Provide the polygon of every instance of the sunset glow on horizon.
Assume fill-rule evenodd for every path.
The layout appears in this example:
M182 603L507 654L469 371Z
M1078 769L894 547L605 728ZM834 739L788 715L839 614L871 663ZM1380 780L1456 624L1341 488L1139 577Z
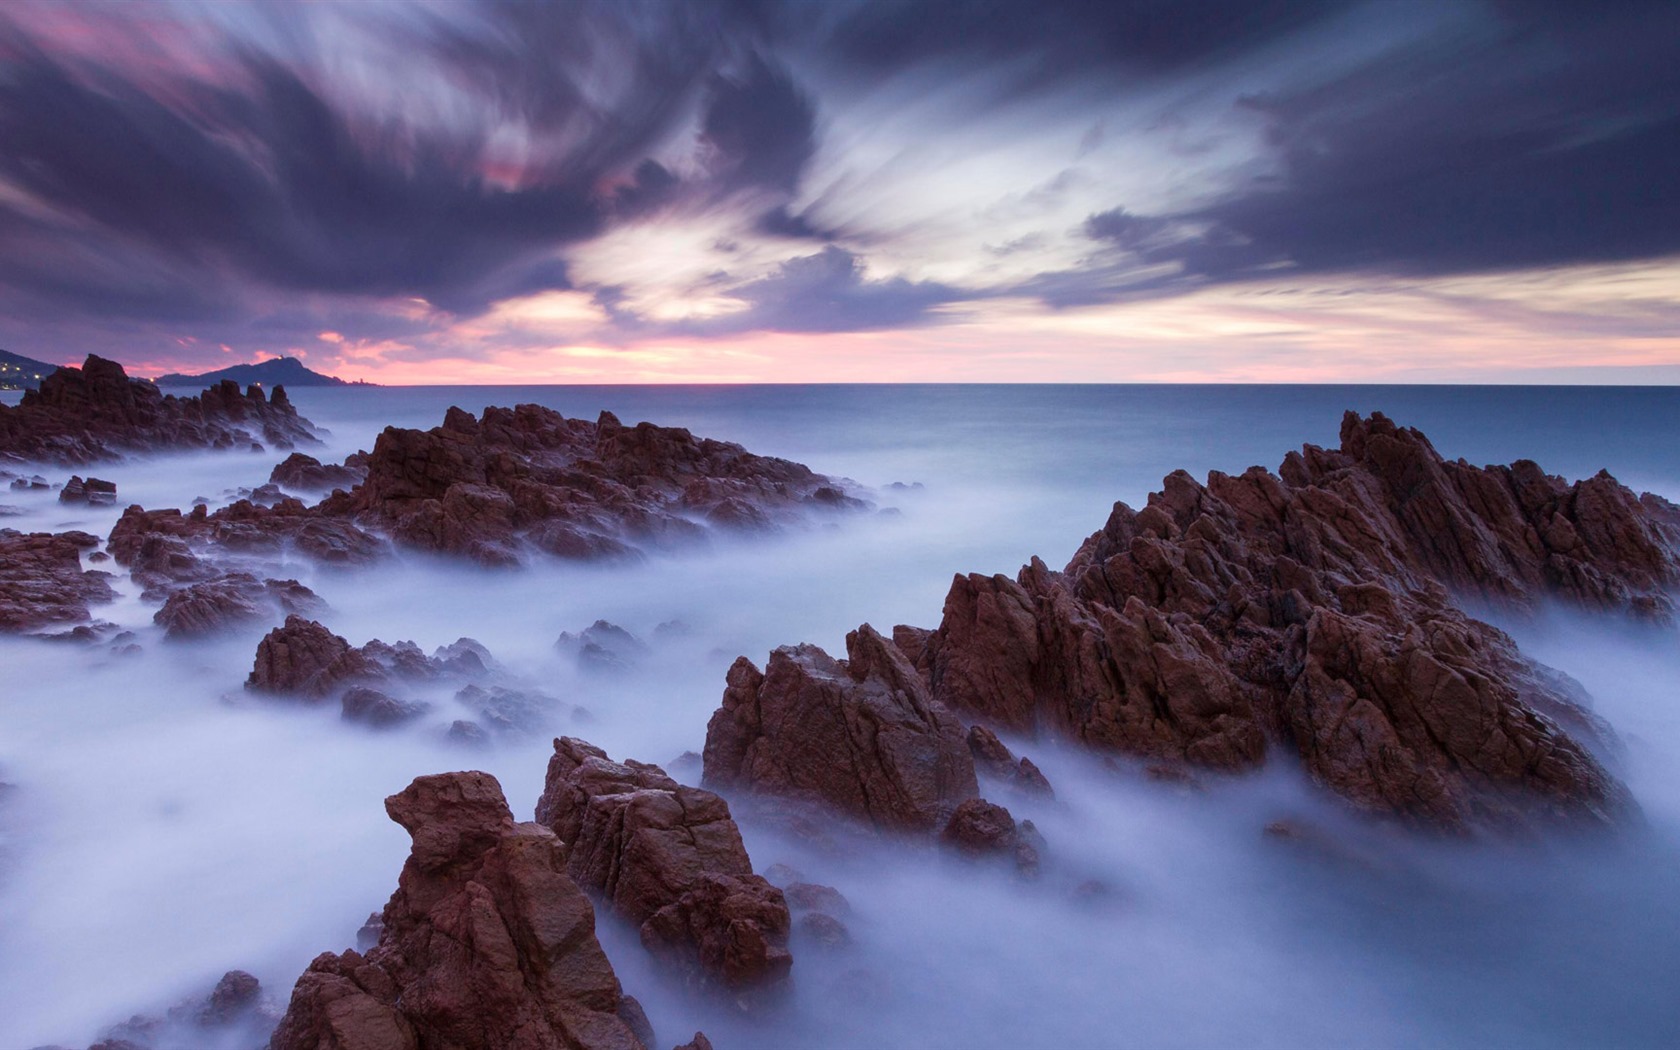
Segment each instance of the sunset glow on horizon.
M1050 4L1039 9L896 3L799 5L19 3L0 13L0 347L39 360L71 364L93 351L151 376L296 355L314 370L387 384L875 382L1680 382L1680 18L1671 7L1630 5L1587 17L1536 6L1434 0L1424 4Z

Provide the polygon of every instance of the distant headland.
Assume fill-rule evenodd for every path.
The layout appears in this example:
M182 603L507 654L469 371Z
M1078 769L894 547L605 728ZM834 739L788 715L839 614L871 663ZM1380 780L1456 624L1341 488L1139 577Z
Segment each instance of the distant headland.
M292 357L282 357L253 364L243 364L195 375L172 373L157 377L154 381L158 386L192 386L201 387L215 384L223 380L232 380L243 385L255 383L265 386L284 385L288 387L321 386L370 386L377 385L363 381L349 381L314 371L306 367L299 359Z
M55 371L59 366L0 350L0 390L37 389L41 380Z

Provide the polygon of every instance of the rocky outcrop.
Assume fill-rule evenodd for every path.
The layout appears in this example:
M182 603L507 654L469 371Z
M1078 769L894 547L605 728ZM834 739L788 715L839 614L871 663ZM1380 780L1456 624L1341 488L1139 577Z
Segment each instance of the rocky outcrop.
M235 970L226 972L209 992L188 998L159 1015L140 1014L104 1030L100 1039L88 1050L167 1050L172 1047L253 1045L265 1038L280 1016L264 994L257 978L248 972Z
M170 595L152 620L165 629L166 638L177 639L203 636L247 624L270 622L292 614L317 615L323 604L311 590L295 580L261 579L249 573L232 572L188 585Z
M730 669L722 705L709 721L704 756L704 784L721 790L740 789L821 803L882 829L925 833L939 828L959 803L977 795L975 771L962 726L946 707L932 698L922 678L897 647L866 624L847 636L847 660L836 660L814 645L784 647L773 652L763 673L743 656Z
M84 479L78 475L72 475L59 492L59 501L65 503L84 503L92 505L111 505L115 503L117 491L116 483L92 477Z
M412 835L413 847L394 894L382 912L377 944L364 954L354 950L318 956L295 985L290 1004L271 1041L272 1050L448 1050L477 1047L517 1050L639 1050L646 1045L630 1022L646 1023L639 1007L625 995L595 935L595 914L587 896L566 873L565 847L553 832L537 823L515 823L496 780L483 772L423 776L385 802L389 815Z
M1026 757L1017 758L992 730L982 725L971 726L966 737L977 771L1022 794L1043 797L1054 797L1054 792L1049 782L1036 764Z
M269 484L293 491L310 492L330 492L336 489L349 489L360 483L367 475L367 454L363 452L351 456L342 464L325 464L307 453L295 452L271 470Z
M0 631L20 632L55 624L79 623L90 619L90 605L113 601L117 596L109 585L110 573L82 569L81 553L98 545L98 538L84 532L48 533L23 533L0 528Z
M231 381L223 382L194 397L165 396L155 385L128 378L121 365L90 354L81 368L62 367L42 381L39 389L27 392L18 406L0 406L0 453L27 460L78 464L116 458L124 454L174 449L249 449L263 444L282 449L318 440L313 427L298 414L280 386L269 397L256 385L243 392Z
M935 701L1019 733L1051 731L1104 749L1223 770L1253 769L1277 746L1296 752L1312 776L1361 808L1437 828L1617 822L1632 810L1628 796L1595 755L1605 736L1578 685L1523 658L1507 635L1465 614L1455 601L1467 599L1522 613L1552 599L1647 620L1671 618L1680 511L1654 497L1636 498L1604 474L1570 486L1526 462L1483 469L1444 461L1418 432L1348 414L1339 451L1308 447L1288 457L1276 476L1256 467L1237 478L1214 473L1205 485L1178 471L1140 512L1121 504L1060 573L1035 560L1016 577L958 576L936 632L901 631L900 647L916 655Z
M367 478L351 491L324 501L318 513L349 518L413 548L465 556L491 565L515 562L528 547L566 558L591 559L637 557L641 551L679 547L703 540L714 529L730 530L738 507L751 509L755 528L788 522L808 513L854 509L866 505L843 492L840 484L789 461L755 455L738 446L647 423L627 428L608 412L591 424L532 404L491 409L479 417L451 408L441 426L425 431L386 428L367 458Z
M694 437L684 430L653 426L622 427L607 413L593 424L532 405L486 409L481 419L452 407L442 426L426 431L386 428L371 453L355 453L341 465L324 464L299 452L274 468L270 483L213 512L201 505L186 512L128 507L107 542L119 564L132 567L149 600L162 601L183 585L231 570L281 577L288 557L303 557L330 565L359 565L390 555L393 546L458 556L493 565L514 565L532 550L572 559L638 558L646 551L700 543L731 528L716 512L723 505L751 506L765 528L866 507L835 482L793 462L750 454L736 445ZM337 490L314 506L284 493L282 487L297 491ZM160 562L145 550L166 543L170 557Z
M274 629L258 643L253 669L245 684L248 690L273 694L293 695L312 700L324 699L342 686L361 681L376 681L387 677L386 669L366 654L320 624L297 615L290 615L282 626Z
M556 740L535 817L569 845L567 870L579 883L592 888L640 928L644 945L686 972L693 984L716 983L733 990L772 984L786 976L793 960L786 947L791 917L781 891L755 873L727 803L713 792L677 784L657 766L631 760L616 764L601 749L570 737Z

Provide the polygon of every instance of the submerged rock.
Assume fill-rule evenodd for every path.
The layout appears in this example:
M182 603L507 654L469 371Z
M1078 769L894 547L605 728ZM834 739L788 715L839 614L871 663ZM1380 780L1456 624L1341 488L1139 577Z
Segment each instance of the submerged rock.
M377 944L364 954L354 950L318 956L297 982L288 1008L271 1041L272 1050L449 1050L476 1047L510 1050L641 1050L645 1045L630 1022L645 1026L645 1014L624 992L595 935L594 911L587 896L566 873L565 847L552 831L538 824L514 822L496 779L479 771L422 777L386 802L387 812L414 837L394 895L383 910Z
M680 966L696 984L717 983L735 990L774 983L786 975L793 959L785 948L791 920L782 892L754 872L728 804L713 792L677 784L657 766L633 761L614 763L602 750L570 737L557 740L535 817L569 844L568 872L581 883L595 889L621 913L640 926L643 942L650 950Z

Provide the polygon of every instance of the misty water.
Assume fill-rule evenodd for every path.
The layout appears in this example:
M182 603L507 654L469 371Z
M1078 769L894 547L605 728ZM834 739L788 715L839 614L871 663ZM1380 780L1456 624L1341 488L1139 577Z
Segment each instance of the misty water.
M1631 487L1680 499L1680 392L1653 388L1137 387L855 387L302 388L291 393L301 412L332 431L323 461L369 447L383 425L436 426L446 409L533 402L592 419L600 409L731 440L872 487L882 512L771 539L606 568L547 561L495 572L411 555L351 572L298 563L289 568L331 606L319 619L351 641L412 639L428 650L466 635L482 642L509 672L575 705L542 731L473 753L447 743L448 696L418 725L376 733L341 722L337 708L256 700L241 689L262 627L196 644L165 643L132 585L97 614L138 633L139 655L0 636L0 825L0 1047L89 1044L105 1026L206 990L228 968L250 969L280 1001L316 953L343 950L393 890L409 841L381 804L418 774L479 767L498 776L518 817L530 819L554 734L567 733L697 782L698 767L671 762L700 746L732 659L807 640L837 653L858 623L936 625L953 572L1012 573L1034 553L1059 567L1120 499L1138 505L1169 471L1272 467L1301 443L1334 445L1343 409L1380 410L1427 433L1444 455L1486 464L1528 458L1572 479L1606 468ZM1561 611L1539 623L1507 624L1529 653L1583 680L1624 743L1619 769L1644 808L1647 828L1620 841L1443 842L1396 834L1350 816L1276 756L1263 773L1182 787L1054 740L1012 740L1055 784L1055 801L1000 798L1048 839L1043 878L1030 884L904 843L826 852L742 820L756 867L783 863L847 896L852 947L829 955L796 938L793 994L781 1012L748 1018L727 1003L693 1001L650 964L630 927L600 910L600 933L627 991L642 999L665 1047L703 1028L722 1050L745 1047L1670 1046L1680 1042L1680 652L1671 634L1627 634ZM176 455L92 469L119 485L119 504L184 507L262 483L281 453ZM626 676L587 675L552 643L603 618L649 641L650 655ZM6 491L9 528L108 532L120 512ZM1316 827L1322 848L1276 841L1261 829L1278 818Z

